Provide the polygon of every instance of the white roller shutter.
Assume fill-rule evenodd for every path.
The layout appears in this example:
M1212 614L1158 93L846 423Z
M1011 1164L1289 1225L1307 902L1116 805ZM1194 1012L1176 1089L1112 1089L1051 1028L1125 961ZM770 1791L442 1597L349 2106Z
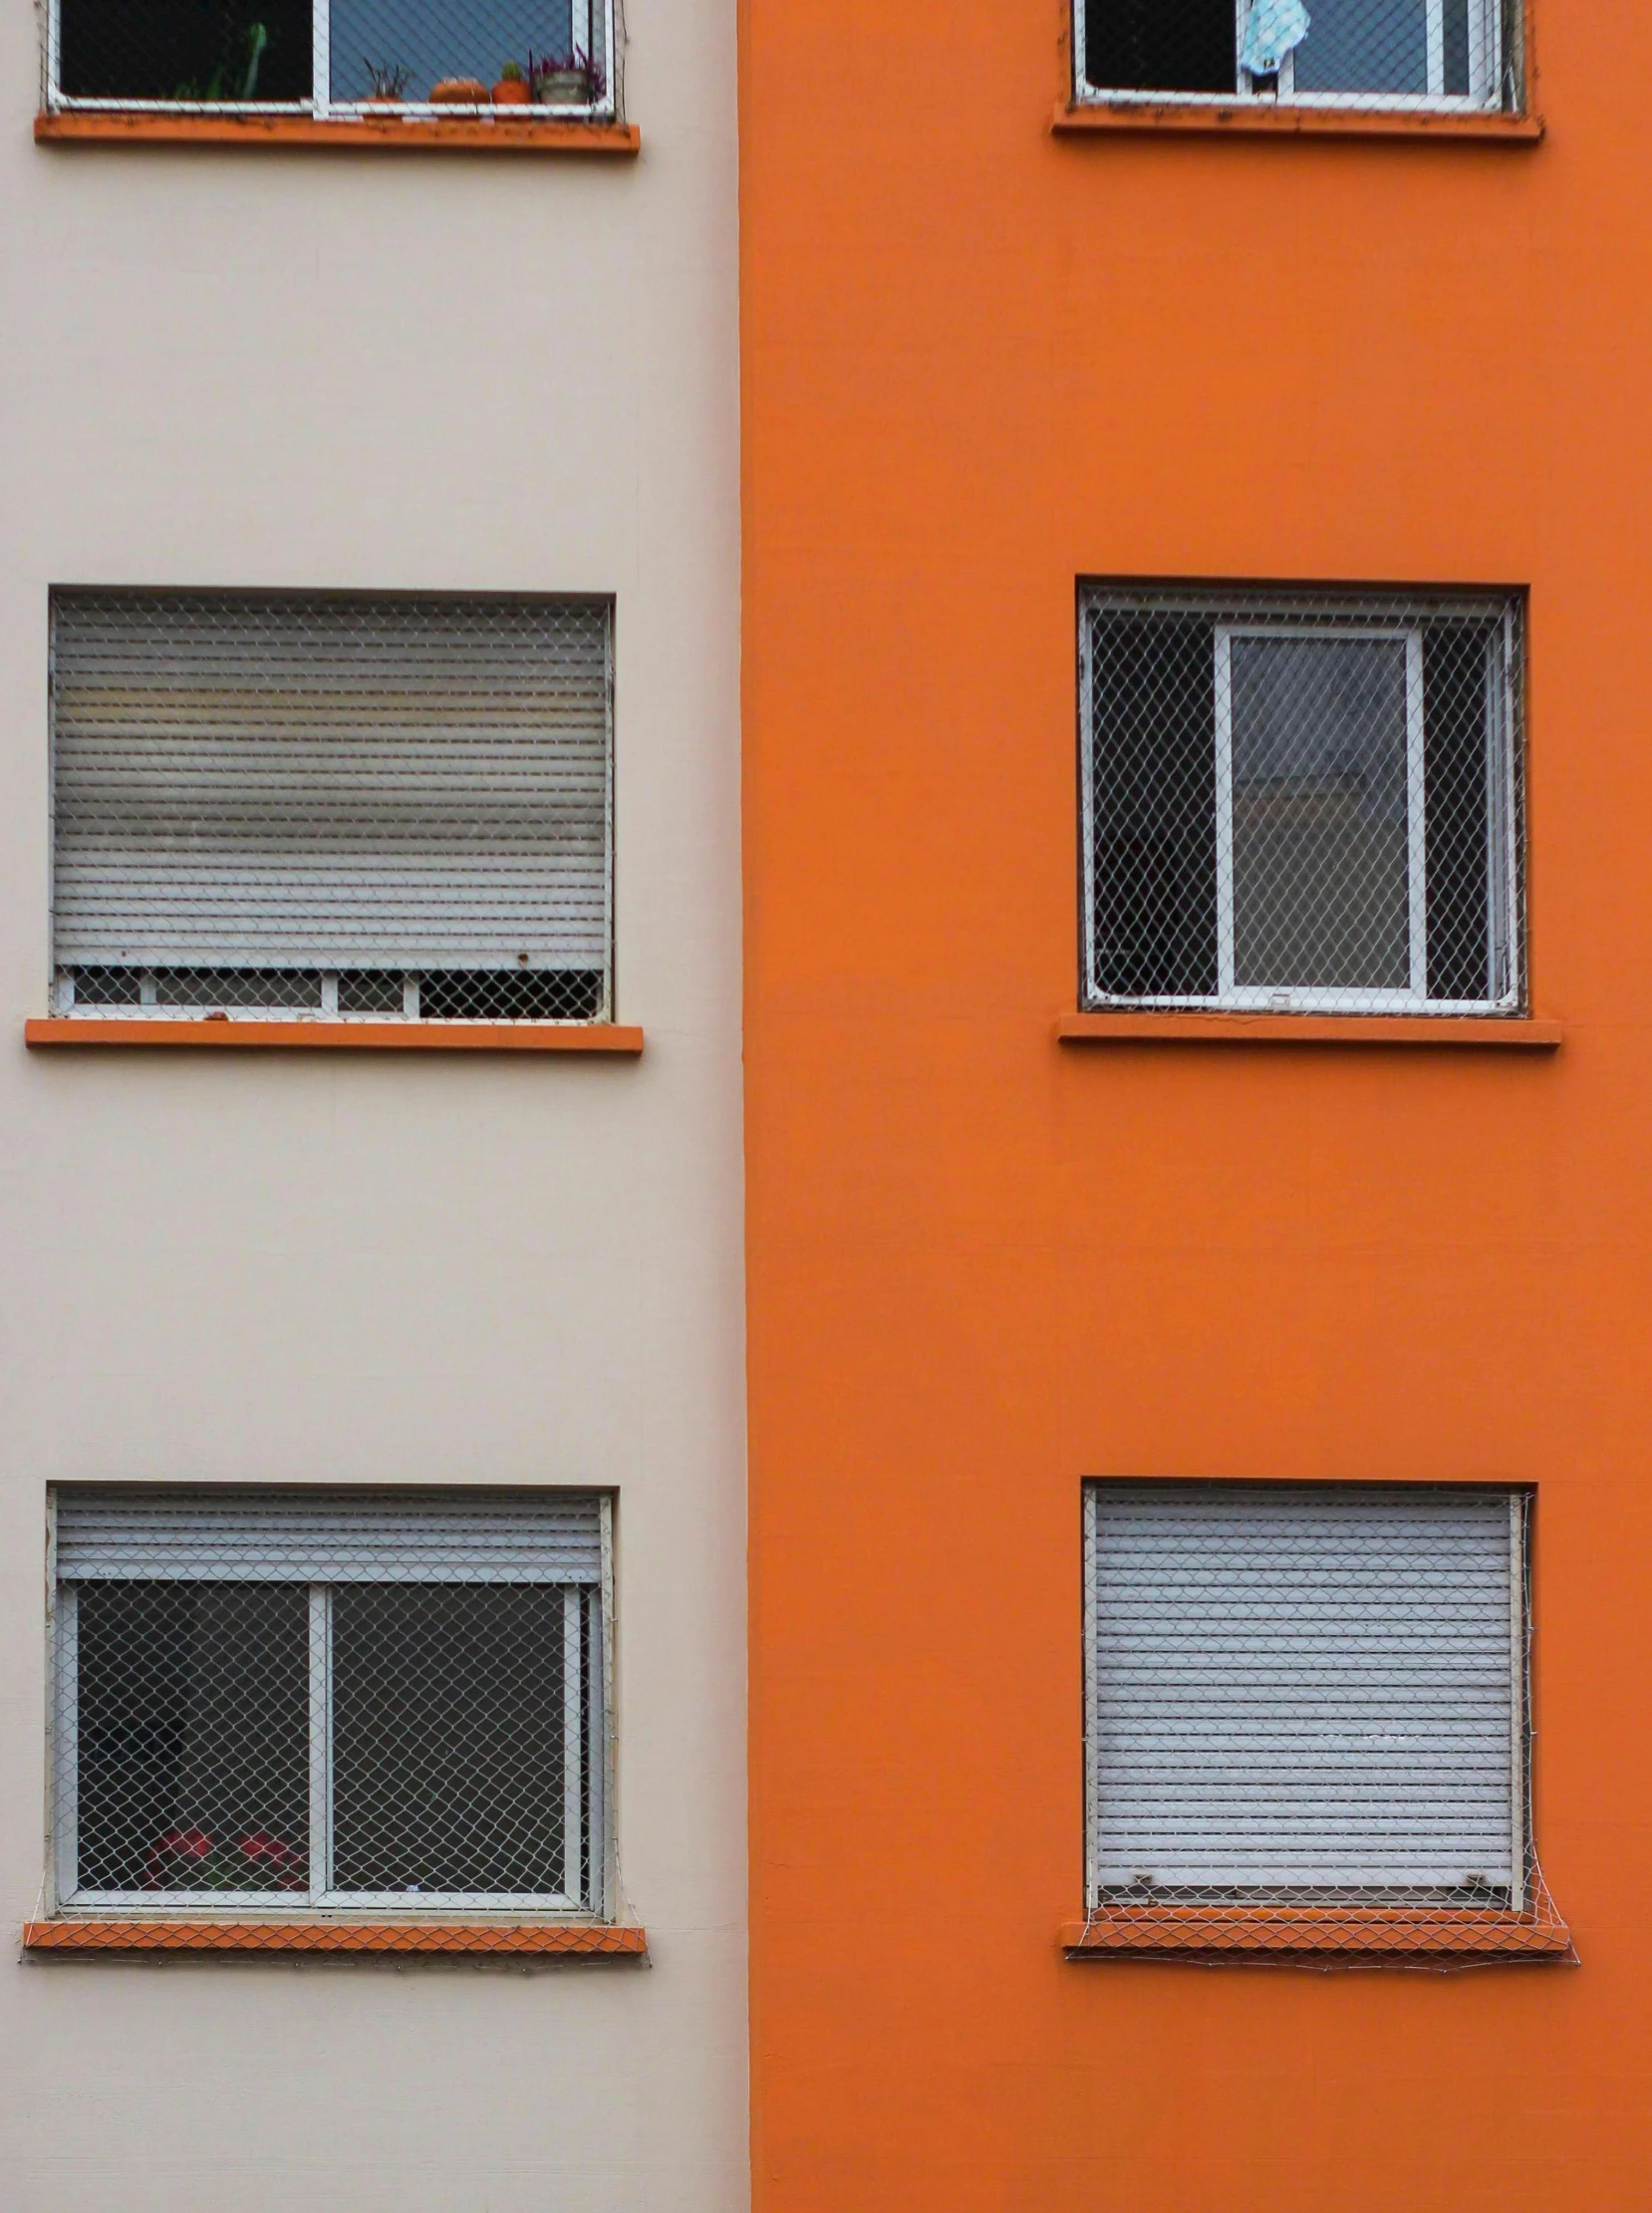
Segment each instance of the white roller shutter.
M65 591L53 595L55 956L58 966L604 969L609 946L609 610L604 602Z
M344 1581L413 1582L598 1583L601 1576L601 1507L596 1496L576 1494L385 1493L103 1490L60 1492L56 1512L57 1574L61 1581L163 1580L327 1583Z
M1340 1888L1440 1891L1475 1884L1518 1890L1524 1837L1522 1501L1469 1490L1100 1484L1089 1495L1090 1773L1092 1885L1102 1893L1147 1884L1222 1893Z

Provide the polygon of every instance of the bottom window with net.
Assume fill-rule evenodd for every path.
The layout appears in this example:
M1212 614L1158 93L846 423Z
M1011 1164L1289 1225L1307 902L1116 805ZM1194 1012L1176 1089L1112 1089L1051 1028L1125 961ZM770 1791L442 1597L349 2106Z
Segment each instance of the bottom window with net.
M315 1495L70 1492L58 1499L56 1539L54 1816L60 1904L523 1908L598 1911L603 1885L602 1502L589 1497Z
M1090 1912L1143 1935L1201 1911L1355 1940L1366 1915L1413 1914L1420 1932L1443 1936L1491 1917L1552 1918L1532 1849L1528 1818L1526 1495L1469 1488L1099 1483L1087 1491L1088 1761Z

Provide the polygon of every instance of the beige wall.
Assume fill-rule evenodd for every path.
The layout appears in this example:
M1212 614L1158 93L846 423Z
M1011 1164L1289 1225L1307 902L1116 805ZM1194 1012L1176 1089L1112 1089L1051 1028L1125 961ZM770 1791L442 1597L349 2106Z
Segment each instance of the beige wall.
M637 163L36 148L28 136L36 67L30 12L11 7L0 30L0 1897L13 1930L38 1907L43 1871L43 1494L54 1478L569 1482L619 1487L619 1848L626 1897L652 1935L654 1966L519 1970L301 1963L0 1964L0 2198L10 2210L388 2208L722 2213L745 2202L740 1136L738 1079L737 572L733 12L701 0L631 0L627 103L645 138ZM46 606L52 582L610 591L617 597L618 1013L648 1030L643 1061L25 1054L21 1021L47 1009Z

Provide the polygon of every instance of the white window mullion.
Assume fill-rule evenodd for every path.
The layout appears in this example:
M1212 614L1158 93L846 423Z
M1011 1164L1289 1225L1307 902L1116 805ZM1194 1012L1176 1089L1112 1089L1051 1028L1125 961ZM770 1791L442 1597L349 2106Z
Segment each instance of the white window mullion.
M313 0L312 27L312 107L316 118L326 118L331 102L330 17L330 0Z
M1218 996L1226 1002L1236 989L1233 778L1232 632L1219 626L1215 636L1216 823L1218 968Z
M1441 99L1445 93L1445 25L1444 20L1445 0L1428 0L1426 12L1426 64L1428 93L1431 99Z
M332 1848L333 1689L332 1684L332 1591L328 1585L314 1584L309 1592L309 1892L312 1902L326 1896L333 1887Z
M1514 1840L1512 1898L1514 1911L1522 1911L1525 1904L1525 1865L1528 1793L1527 1778L1527 1646L1529 1613L1525 1583L1525 1499L1515 1493L1510 1497L1510 1622L1511 1676L1510 1820Z

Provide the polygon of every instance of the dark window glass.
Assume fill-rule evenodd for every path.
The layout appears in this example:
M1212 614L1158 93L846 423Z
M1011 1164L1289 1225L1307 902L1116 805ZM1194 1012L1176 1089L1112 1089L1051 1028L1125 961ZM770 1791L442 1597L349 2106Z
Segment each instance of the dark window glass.
M251 100L281 104L310 99L312 91L312 10L308 0L144 0L140 7L124 0L61 0L61 90L70 97L122 100L210 102Z
M1233 94L1236 89L1236 12L1231 0L1089 0L1085 4L1085 67L1088 86L1100 90Z
M1094 870L1094 983L1098 992L1122 997L1207 996L1218 989L1214 661L1215 623L1201 617L1097 612L1090 617Z
M564 1879L563 1591L552 1585L341 1586L333 1600L334 1778L334 1887L359 1892L556 1893Z
M77 1775L80 1888L107 1891L302 1890L306 1883L309 1784L307 1592L301 1587L216 1582L95 1581L79 1587Z

